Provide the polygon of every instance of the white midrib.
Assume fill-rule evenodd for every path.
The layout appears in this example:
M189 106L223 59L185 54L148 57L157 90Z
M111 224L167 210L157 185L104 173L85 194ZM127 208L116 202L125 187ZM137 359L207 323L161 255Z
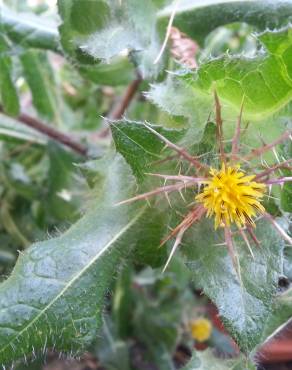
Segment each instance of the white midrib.
M108 250L114 242L118 240L120 236L124 234L141 216L147 207L143 207L137 215L125 226L100 250L90 262L86 265L69 281L67 283L57 296L37 315L30 323L26 326L3 347L1 348L0 353L3 353L11 344L13 342L19 337L26 331L43 316L66 291L96 262L96 260Z
M196 10L199 8L206 7L214 5L219 5L223 3L234 3L242 1L243 0L194 0L191 2L187 0L179 0L180 4L179 8L176 14L178 14L189 11ZM173 10L175 4L171 4L162 9L162 10L158 11L157 15L157 19L169 16ZM248 2L254 2L257 0L245 0Z

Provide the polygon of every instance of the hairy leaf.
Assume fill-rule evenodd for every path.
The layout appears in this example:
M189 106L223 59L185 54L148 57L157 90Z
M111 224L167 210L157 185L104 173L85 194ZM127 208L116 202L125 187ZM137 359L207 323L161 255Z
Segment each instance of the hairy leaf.
M63 22L59 28L62 46L66 52L80 62L86 64L91 64L95 62L90 56L86 56L79 47L77 41L89 35L107 23L110 7L102 0L78 0L74 1L70 0L58 0L58 10Z
M215 88L222 104L222 110L224 121L224 130L229 135L232 130L232 133L243 101L243 120L253 123L246 134L249 138L247 143L251 145L250 139L260 128L265 136L270 133L269 141L278 134L275 130L286 130L282 123L275 120L275 113L283 116L287 115L286 109L292 97L292 82L289 58L292 45L291 28L286 28L279 31L268 31L258 36L260 40L265 47L264 51L259 51L253 59L242 56L234 56L226 55L202 63L196 72L188 72L183 70L169 76L165 82L152 85L151 89L147 96L150 101L169 114L179 117L183 117L185 123L189 124L192 130L186 137L198 139L198 134L201 134L213 109L214 100L213 94ZM258 124L254 131L252 130L256 120ZM265 130L266 124L270 124L270 130Z
M130 238L131 228L137 221L144 210L126 206L113 208L114 204L123 198L129 196L133 183L133 178L121 157L117 156L100 162L100 182L91 208L82 219L61 236L47 241L36 243L20 256L12 274L0 287L0 363L6 363L35 351L44 350L48 347L53 346L59 350L77 350L84 345L89 343L96 335L96 331L100 326L104 295L108 288L114 274L121 265L123 259L136 242Z
M182 370L211 370L209 369L216 370L255 370L256 368L250 361L242 357L235 359L230 359L226 360L215 357L212 353L210 349L200 352L194 353L190 361Z
M205 37L212 31L218 27L227 24L235 22L245 22L254 26L259 30L263 31L267 28L278 28L289 23L292 19L292 3L290 0L278 1L269 0L249 1L227 0L201 0L197 1L189 0L180 1L180 5L176 13L174 22L174 26L178 27L181 31L186 33L201 44L203 44ZM158 14L158 18L162 23L167 21L173 9L174 4L161 10Z
M251 350L259 343L267 315L271 312L273 299L275 295L279 276L282 274L283 242L267 222L260 221L257 223L256 234L261 243L260 247L253 246L254 260L245 243L239 236L235 237L234 243L239 266L239 277L236 272L225 245L220 245L224 241L222 234L214 231L214 226L209 221L203 220L188 233L186 242L187 246L183 250L188 256L187 264L191 271L196 286L204 291L218 307L219 312L230 331L243 351L247 352Z
M91 63L95 61L102 60L108 63L113 57L118 55L122 52L132 52L131 56L138 66L142 76L155 75L159 72L161 66L152 64L159 51L160 44L158 31L156 29L156 7L152 0L145 2L139 2L132 0L124 0L121 2L112 2L108 0L78 0L74 1L60 0L58 2L59 12L62 18L63 22L60 28L63 47L73 55L80 61Z
M145 172L147 172L151 166L151 162L161 160L163 157L161 153L165 145L158 137L147 129L143 123L124 120L122 121L115 121L110 123L114 141L117 151L121 153L130 165L135 175L141 180L145 176ZM178 131L156 126L152 127L159 133L173 142L174 142L183 136L184 130Z
M196 136L202 133L211 111L211 101L209 97L199 91L194 89L187 83L178 76L169 76L165 82L152 85L151 89L146 95L149 100L157 105L161 109L165 111L170 115L177 117L183 117L185 124L189 125L195 129L191 135L193 137L200 138Z
M227 55L202 64L199 69L198 73L195 77L195 85L201 90L211 94L215 88L220 98L238 111L243 101L244 106L244 115L255 120L261 119L265 116L271 115L287 104L292 98L292 72L291 67L292 35L292 28L286 28L279 31L268 31L258 36L265 49L265 52L260 52L253 58L249 58L242 56L231 56Z

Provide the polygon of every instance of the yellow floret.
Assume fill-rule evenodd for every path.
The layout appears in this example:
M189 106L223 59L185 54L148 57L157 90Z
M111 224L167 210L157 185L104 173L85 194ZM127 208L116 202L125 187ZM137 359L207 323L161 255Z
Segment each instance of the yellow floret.
M191 332L193 339L194 339L199 342L203 342L208 340L210 338L212 330L212 325L210 321L208 319L204 318L198 318L191 323Z
M247 224L255 226L253 218L256 214L265 212L264 208L259 201L263 196L265 189L265 185L254 181L255 175L247 176L240 170L240 166L226 166L223 163L221 170L211 169L211 178L205 181L205 186L202 192L196 196L196 200L202 203L207 210L207 217L215 216L215 228L227 226L235 222L239 228Z

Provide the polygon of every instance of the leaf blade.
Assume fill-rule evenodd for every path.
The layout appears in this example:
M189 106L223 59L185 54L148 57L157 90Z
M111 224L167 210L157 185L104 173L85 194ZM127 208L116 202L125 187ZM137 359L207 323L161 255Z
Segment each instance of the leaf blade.
M278 280L282 273L283 243L280 238L267 222L258 222L256 232L258 237L262 242L260 247L253 247L255 258L250 255L246 245L242 240L236 238L234 243L238 260L240 277L236 274L230 257L225 246L219 245L223 240L223 236L211 230L214 226L205 220L200 226L194 227L194 231L187 238L188 247L182 250L187 252L188 260L187 264L191 270L193 278L197 287L203 289L206 294L217 306L226 326L244 352L250 352L261 340L261 334L264 329L266 316L272 311L271 303L275 298Z
M144 123L126 120L122 120L120 121L116 121L110 122L110 126L117 151L121 153L131 167L134 173L140 182L145 177L145 173L151 166L151 162L159 160L162 158L161 153L164 147L164 143L145 127ZM179 130L168 129L161 126L154 126L154 129L165 137L174 142L180 139L184 135L185 131L183 130L177 131Z
M100 201L81 220L60 237L36 244L20 257L10 278L0 285L0 363L6 363L30 353L34 350L38 351L47 346L53 346L64 351L77 350L91 341L100 325L104 295L118 266L134 244L126 238L132 227L144 212L144 208L112 207L116 200L128 192L133 179L121 157L116 157L110 167L123 173L123 179L118 179L117 173L114 179L106 178L98 195ZM119 187L125 180L128 185L128 189L120 192ZM103 191L109 188L111 184L111 192L105 197ZM106 171L104 162L102 171ZM109 201L111 206L106 205Z
M1 98L3 106L4 111L10 115L15 116L19 115L20 105L18 95L15 85L12 78L12 73L13 69L12 60L9 54L9 48L3 36L0 34L0 82Z

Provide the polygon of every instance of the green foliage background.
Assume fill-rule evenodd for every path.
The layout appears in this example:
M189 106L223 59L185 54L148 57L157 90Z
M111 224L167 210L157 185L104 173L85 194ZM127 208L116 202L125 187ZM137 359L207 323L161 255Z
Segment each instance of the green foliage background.
M159 249L160 242L186 211L186 204L178 195L171 195L172 209L163 197L154 198L148 205L143 202L117 207L117 203L138 193L161 186L161 182L146 175L151 172L178 174L178 160L163 162L164 158L173 154L143 123L148 122L155 130L213 166L217 164L215 137L213 90L217 90L222 106L226 141L232 137L241 105L244 100L242 147L242 155L249 153L251 149L274 140L291 127L292 71L292 1L203 1L181 0L178 5L167 0L59 0L55 8L43 0L33 7L25 0L0 2L0 153L0 274L0 364L24 367L23 362L32 361L40 365L47 350L54 349L65 354L77 355L88 349L97 356L106 369L136 369L134 350L142 351L143 362L159 369L255 369L254 356L260 346L292 317L291 286L282 292L278 284L279 278L291 279L291 252L269 223L260 221L256 229L262 247L254 249L254 260L240 239L235 239L242 279L236 274L226 248L217 246L223 239L210 222L204 221L190 229L179 252L165 274L160 274L172 243ZM189 322L205 313L207 297L216 305L227 330L239 347L241 354L232 360L218 359L211 350L191 354L194 344L188 328ZM190 69L172 57L170 42L158 62L154 63L164 39L169 19L175 8L174 26L197 43L197 69ZM275 187L264 205L289 234L292 186L288 183L281 189ZM85 146L86 154L71 150L47 134L23 124L23 116L30 116ZM208 345L226 355L234 355L231 338L214 328ZM142 79L133 98L120 120L112 120L115 109L135 79ZM291 158L291 141L276 147L276 154L281 160ZM180 345L188 349L189 364L175 362L175 354ZM262 158L268 165L276 162L272 152ZM186 191L187 204L193 201L194 191ZM185 173L189 166L179 162L181 172ZM253 165L261 168L261 158L255 158ZM206 298L198 298L197 291L205 292ZM280 175L292 176L287 168Z

